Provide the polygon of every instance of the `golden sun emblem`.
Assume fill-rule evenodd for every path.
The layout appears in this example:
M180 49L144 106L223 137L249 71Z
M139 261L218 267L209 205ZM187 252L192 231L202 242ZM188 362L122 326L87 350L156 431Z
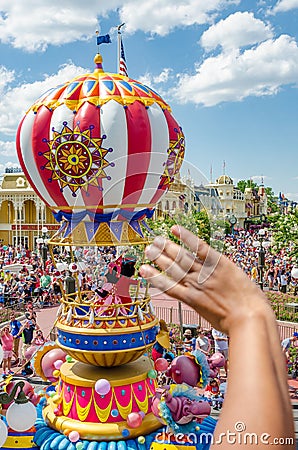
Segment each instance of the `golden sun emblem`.
M104 158L113 149L107 149L102 147L103 140L107 137L96 138L92 137L91 132L93 128L91 125L87 130L81 131L78 124L73 130L67 126L67 122L63 122L63 130L59 133L54 130L52 140L47 141L48 149L43 155L48 161L43 168L51 171L51 177L48 181L59 180L61 191L67 186L71 189L73 196L76 196L76 191L81 188L88 192L88 185L97 186L100 190L100 179L104 178L111 179L105 172L105 168L109 166L115 166Z

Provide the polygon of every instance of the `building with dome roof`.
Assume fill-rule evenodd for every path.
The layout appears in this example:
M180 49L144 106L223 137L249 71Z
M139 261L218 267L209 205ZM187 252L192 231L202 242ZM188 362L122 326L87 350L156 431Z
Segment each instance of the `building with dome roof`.
M231 177L225 174L223 174L216 179L215 183L209 183L208 187L216 189L221 206L220 215L225 219L229 220L233 216L237 219L236 226L239 227L244 227L244 221L247 216L245 208L245 196L237 186L235 186L233 181Z
M233 185L233 180L227 175L221 175L216 181L217 184L232 185Z

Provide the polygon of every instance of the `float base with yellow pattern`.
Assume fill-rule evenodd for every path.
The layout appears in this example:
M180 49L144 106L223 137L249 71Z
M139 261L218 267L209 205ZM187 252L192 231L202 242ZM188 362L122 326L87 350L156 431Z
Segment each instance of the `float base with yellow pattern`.
M66 434L73 430L79 431L81 439L100 441L131 439L158 429L161 424L151 412L151 402L156 389L156 384L152 364L148 358L144 356L135 361L121 366L121 370L116 367L105 368L88 365L80 362L66 362L61 366L59 381L55 395L48 399L48 403L43 412L44 421L52 428L62 433ZM130 427L127 422L128 414L140 412L143 418L141 425L136 428ZM96 391L96 382L100 379L108 380L110 387L109 392L103 395Z

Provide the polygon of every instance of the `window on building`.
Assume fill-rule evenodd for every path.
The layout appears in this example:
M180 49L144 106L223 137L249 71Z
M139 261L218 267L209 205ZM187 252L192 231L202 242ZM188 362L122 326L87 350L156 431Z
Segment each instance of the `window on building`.
M17 213L16 214L18 223L19 222L24 222L25 214L25 210L24 206L20 209L22 210L17 209Z
M47 209L43 208L44 209L40 208L38 214L39 217L38 218L39 222L44 223L46 222L46 210Z
M14 236L13 239L13 245L15 246L19 246L23 247L28 248L29 244L29 237L27 236Z

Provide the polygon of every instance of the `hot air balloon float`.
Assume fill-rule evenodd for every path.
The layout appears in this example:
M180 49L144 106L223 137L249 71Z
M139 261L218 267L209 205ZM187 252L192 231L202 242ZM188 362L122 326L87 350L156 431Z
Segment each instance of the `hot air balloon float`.
M44 378L44 368L55 364L55 370L51 370L55 388L40 404L39 418L36 426L35 445L54 450L142 449L166 447L156 438L162 427L171 423L166 417L183 396L185 404L199 401L194 392L170 391L158 396L156 379L157 373L148 352L163 332L150 300L148 285L141 287L141 280L135 276L135 261L121 253L107 266L106 282L100 290L82 291L77 276L85 263L75 259L73 249L109 246L121 247L147 244L151 240L146 218L152 218L155 206L169 188L180 168L184 157L184 138L181 128L172 115L169 105L152 89L126 76L104 72L102 64L102 57L99 53L94 57L95 67L94 71L73 79L48 91L31 106L20 123L17 134L17 149L20 163L31 185L44 202L49 206L61 228L47 243L54 262L53 247L69 247L71 262L56 264L57 277L66 271L73 283L63 285L60 279L63 295L57 314L57 340L52 352L60 348L67 357L60 357L54 361L45 353L35 357L35 370ZM186 428L196 433L199 428L196 418L200 409L196 404L191 407L194 426ZM165 415L157 413L161 401ZM171 442L169 447L180 448L177 442ZM192 448L206 448L198 445Z

